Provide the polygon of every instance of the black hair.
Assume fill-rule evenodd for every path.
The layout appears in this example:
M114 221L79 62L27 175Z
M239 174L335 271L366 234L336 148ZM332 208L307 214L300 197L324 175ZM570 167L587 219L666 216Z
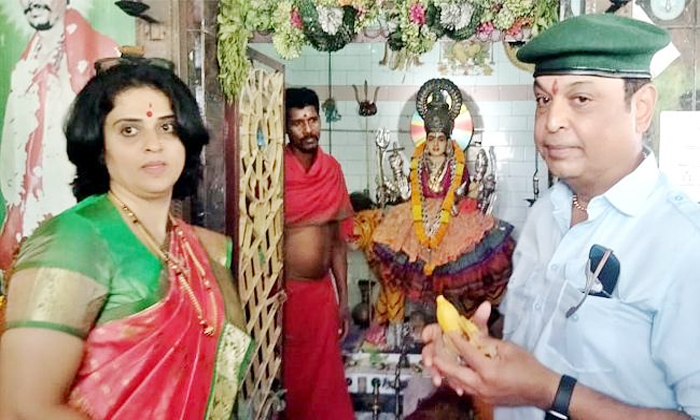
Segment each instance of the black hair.
M106 117L113 108L116 96L130 88L148 87L161 91L169 98L175 118L176 132L185 149L186 155L184 169L174 187L173 198L181 199L195 193L202 169L200 154L203 147L208 143L209 135L202 119L195 99L186 84L168 69L149 64L143 63L121 63L99 73L87 83L74 100L67 118L64 130L67 142L67 152L69 159L76 167L76 175L72 184L74 197L79 201L91 195L108 193L110 179L104 159L104 125Z
M365 210L374 209L377 207L376 204L367 193L360 191L356 191L350 194L350 201L354 212L359 212Z
M287 88L285 94L285 117L291 108L304 108L308 106L313 106L318 114L319 112L319 99L317 94L313 90L303 87L301 88Z

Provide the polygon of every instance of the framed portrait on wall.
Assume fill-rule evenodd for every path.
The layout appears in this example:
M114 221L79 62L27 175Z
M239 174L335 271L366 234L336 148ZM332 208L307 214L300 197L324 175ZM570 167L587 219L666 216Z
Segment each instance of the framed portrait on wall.
M119 45L135 43L135 19L127 15L110 0L37 0L30 2L18 0L4 0L0 5L0 37L4 54L0 55L0 192L0 271L8 269L20 240L30 234L43 221L75 203L70 185L74 176L74 166L68 161L63 130L63 120L73 99L94 73L94 61L100 58L117 56Z

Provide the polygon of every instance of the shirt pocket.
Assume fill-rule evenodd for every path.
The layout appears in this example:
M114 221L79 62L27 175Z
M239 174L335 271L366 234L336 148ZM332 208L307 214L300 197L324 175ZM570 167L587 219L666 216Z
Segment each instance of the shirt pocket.
M578 310L567 319L565 313L579 302L584 295L579 288L566 283L563 288L559 304L553 317L552 327L546 345L548 356L561 371L580 374L613 371L621 360L616 359L624 359L620 352L624 350L631 334L630 313L622 302L615 298L598 297L589 295Z

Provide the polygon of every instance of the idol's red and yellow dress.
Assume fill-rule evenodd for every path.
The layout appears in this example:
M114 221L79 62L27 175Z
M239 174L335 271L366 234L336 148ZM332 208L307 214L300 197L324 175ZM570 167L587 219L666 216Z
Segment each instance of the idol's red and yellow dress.
M376 306L376 320L381 321L403 321L405 298L418 302L434 304L436 297L442 294L469 315L484 299L496 303L500 300L511 272L511 258L515 243L512 237L513 226L481 212L473 199L456 197L446 204L445 197L453 194L453 171L459 179L455 186L469 179L465 169L451 169L459 166L452 165L447 171L436 192L428 188L428 168L413 167L417 177L411 188L421 188L422 200L412 200L389 208L372 234L371 241L365 252L369 263L381 281L382 287ZM421 218L430 221L440 217L440 211L450 212L449 216L443 214L445 225L444 230L432 246L427 245L426 239L421 240L422 230L417 228L416 223L422 223ZM419 204L423 208L417 213Z

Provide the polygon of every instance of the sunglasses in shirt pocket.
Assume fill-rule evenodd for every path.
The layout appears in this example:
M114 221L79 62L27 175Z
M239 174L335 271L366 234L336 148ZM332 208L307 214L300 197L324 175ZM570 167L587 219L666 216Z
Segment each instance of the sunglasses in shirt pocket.
M589 294L593 296L610 298L617 284L620 272L620 263L614 253L611 253L605 262L597 278L600 284L594 286ZM601 245L595 244L590 248L589 257L590 266L594 272L603 259L604 255L609 249Z

